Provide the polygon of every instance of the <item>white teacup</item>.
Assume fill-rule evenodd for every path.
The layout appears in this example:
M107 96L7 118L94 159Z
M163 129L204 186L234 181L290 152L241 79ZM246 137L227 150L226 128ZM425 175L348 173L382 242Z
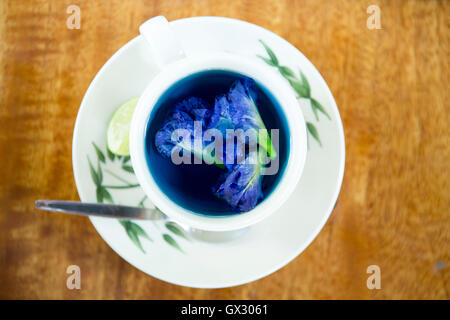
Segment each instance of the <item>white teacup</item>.
M242 56L223 53L210 53L190 57L185 55L165 18L161 16L150 19L140 27L140 32L149 44L149 52L160 67L160 71L148 85L141 96L135 110L131 124L130 139L130 151L133 167L139 182L153 204L173 220L187 227L207 231L231 231L245 228L263 220L278 210L293 192L301 176L306 158L307 147L305 122L301 111L294 93L287 82L273 70L258 61ZM146 131L152 110L160 97L176 82L193 74L208 70L222 70L235 72L251 78L268 90L278 102L285 116L290 134L289 141L289 150L284 171L280 180L274 190L260 203L253 209L245 213L216 217L197 214L186 209L170 199L159 187L155 181L148 167L145 146Z

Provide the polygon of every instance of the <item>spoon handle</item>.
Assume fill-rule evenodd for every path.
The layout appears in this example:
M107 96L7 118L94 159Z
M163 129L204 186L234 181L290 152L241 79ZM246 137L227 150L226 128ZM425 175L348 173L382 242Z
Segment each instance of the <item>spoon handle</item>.
M165 218L165 215L157 209L151 209L118 205L99 203L85 203L73 201L42 200L37 200L35 206L37 209L63 213L87 216L95 216L122 219L127 219L156 220Z

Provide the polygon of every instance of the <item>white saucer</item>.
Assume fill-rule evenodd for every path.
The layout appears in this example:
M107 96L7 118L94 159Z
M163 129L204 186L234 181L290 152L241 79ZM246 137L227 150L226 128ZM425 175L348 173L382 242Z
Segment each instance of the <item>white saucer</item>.
M343 177L345 158L345 145L342 124L335 101L323 78L307 58L293 46L278 36L260 27L234 19L211 17L200 17L177 20L170 23L187 55L203 54L207 51L225 51L252 57L262 64L266 63L258 55L268 58L268 53L259 40L263 40L274 52L280 64L287 66L297 73L299 69L304 73L311 89L311 96L320 103L329 115L330 120L319 110L317 119L311 107L309 99L299 98L299 105L307 122L314 126L322 145L310 133L308 153L303 176L293 195L279 211L252 228L241 237L229 242L215 244L182 237L175 229L176 225L167 227L164 221L150 222L120 223L116 220L103 218L91 218L92 223L109 246L133 266L156 278L179 285L201 288L215 288L233 286L250 282L275 272L299 255L317 235L327 220L337 200ZM107 192L100 190L101 195L97 199L94 178L101 178L101 186L118 186L137 183L134 174L130 173L131 162L124 158L111 160L106 151L106 127L115 109L124 102L134 97L138 97L157 70L149 57L145 41L139 35L125 45L108 60L92 82L83 99L76 122L73 141L73 165L76 184L81 200L85 202L109 201L109 195L115 203L137 206L145 197L140 187L121 189L106 188ZM151 207L151 202L145 198L143 205ZM92 164L94 173L90 170L88 156ZM99 153L92 144L98 145Z

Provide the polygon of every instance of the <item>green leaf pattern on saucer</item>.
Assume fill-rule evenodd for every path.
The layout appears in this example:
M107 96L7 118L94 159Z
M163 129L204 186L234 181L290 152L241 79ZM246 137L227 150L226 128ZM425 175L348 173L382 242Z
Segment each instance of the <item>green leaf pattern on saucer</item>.
M140 188L139 184L129 182L127 179L123 178L123 172L127 175L135 174L131 164L129 156L119 156L114 154L106 148L106 152L102 151L94 141L92 144L97 157L96 162L92 162L88 155L87 159L90 170L91 177L96 189L97 202L102 203L114 203L113 197L111 192L119 192L125 189ZM130 240L144 253L146 253L142 245L141 239L153 242L152 239L142 227L133 221L125 220L119 220ZM173 237L166 232L161 235L162 239L173 248L183 253L185 252L181 247L175 238L177 237L191 241L187 234L179 225L172 221L167 221L164 225L168 231L176 237ZM112 185L107 185L103 183L104 173L114 178L119 183ZM108 168L108 164L113 162L119 162L122 172L116 172ZM145 207L146 195L135 205L141 207Z
M261 40L259 40L266 51L268 58L260 55L256 55L270 66L277 68L279 72L289 83L292 88L296 93L298 99L308 99L310 103L310 106L317 122L319 122L319 112L323 114L327 118L331 120L330 116L324 107L315 99L311 95L311 89L308 81L306 77L300 69L298 75L290 68L288 66L280 65L279 60L276 55L268 45ZM322 147L322 143L316 126L311 121L306 121L307 132L316 140L318 144Z

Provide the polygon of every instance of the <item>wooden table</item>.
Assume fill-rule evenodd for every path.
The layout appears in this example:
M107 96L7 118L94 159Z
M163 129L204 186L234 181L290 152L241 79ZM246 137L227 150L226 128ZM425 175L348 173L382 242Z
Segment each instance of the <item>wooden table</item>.
M449 96L450 1L271 1L146 0L110 1L91 0L33 1L0 0L0 7L0 241L0 298L129 299L336 299L450 298L450 198ZM34 200L41 198L78 199L71 165L71 140L75 119L82 97L95 74L113 53L138 34L138 25L154 15L164 15L170 20L193 16L227 16L252 22L275 32L300 49L315 65L327 81L340 109L345 131L347 153L345 177L338 205L321 233L301 255L281 270L259 281L233 288L210 290L192 289L168 284L148 276L134 268L112 251L96 232L88 219L63 215L39 213L34 210ZM66 267L72 264L80 265L82 272L82 290L66 289ZM381 290L369 290L366 285L368 265L378 265L381 269ZM77 4L81 10L81 28L72 30L66 28L67 6ZM366 25L369 14L365 11L371 3L381 7L381 29L369 30Z

